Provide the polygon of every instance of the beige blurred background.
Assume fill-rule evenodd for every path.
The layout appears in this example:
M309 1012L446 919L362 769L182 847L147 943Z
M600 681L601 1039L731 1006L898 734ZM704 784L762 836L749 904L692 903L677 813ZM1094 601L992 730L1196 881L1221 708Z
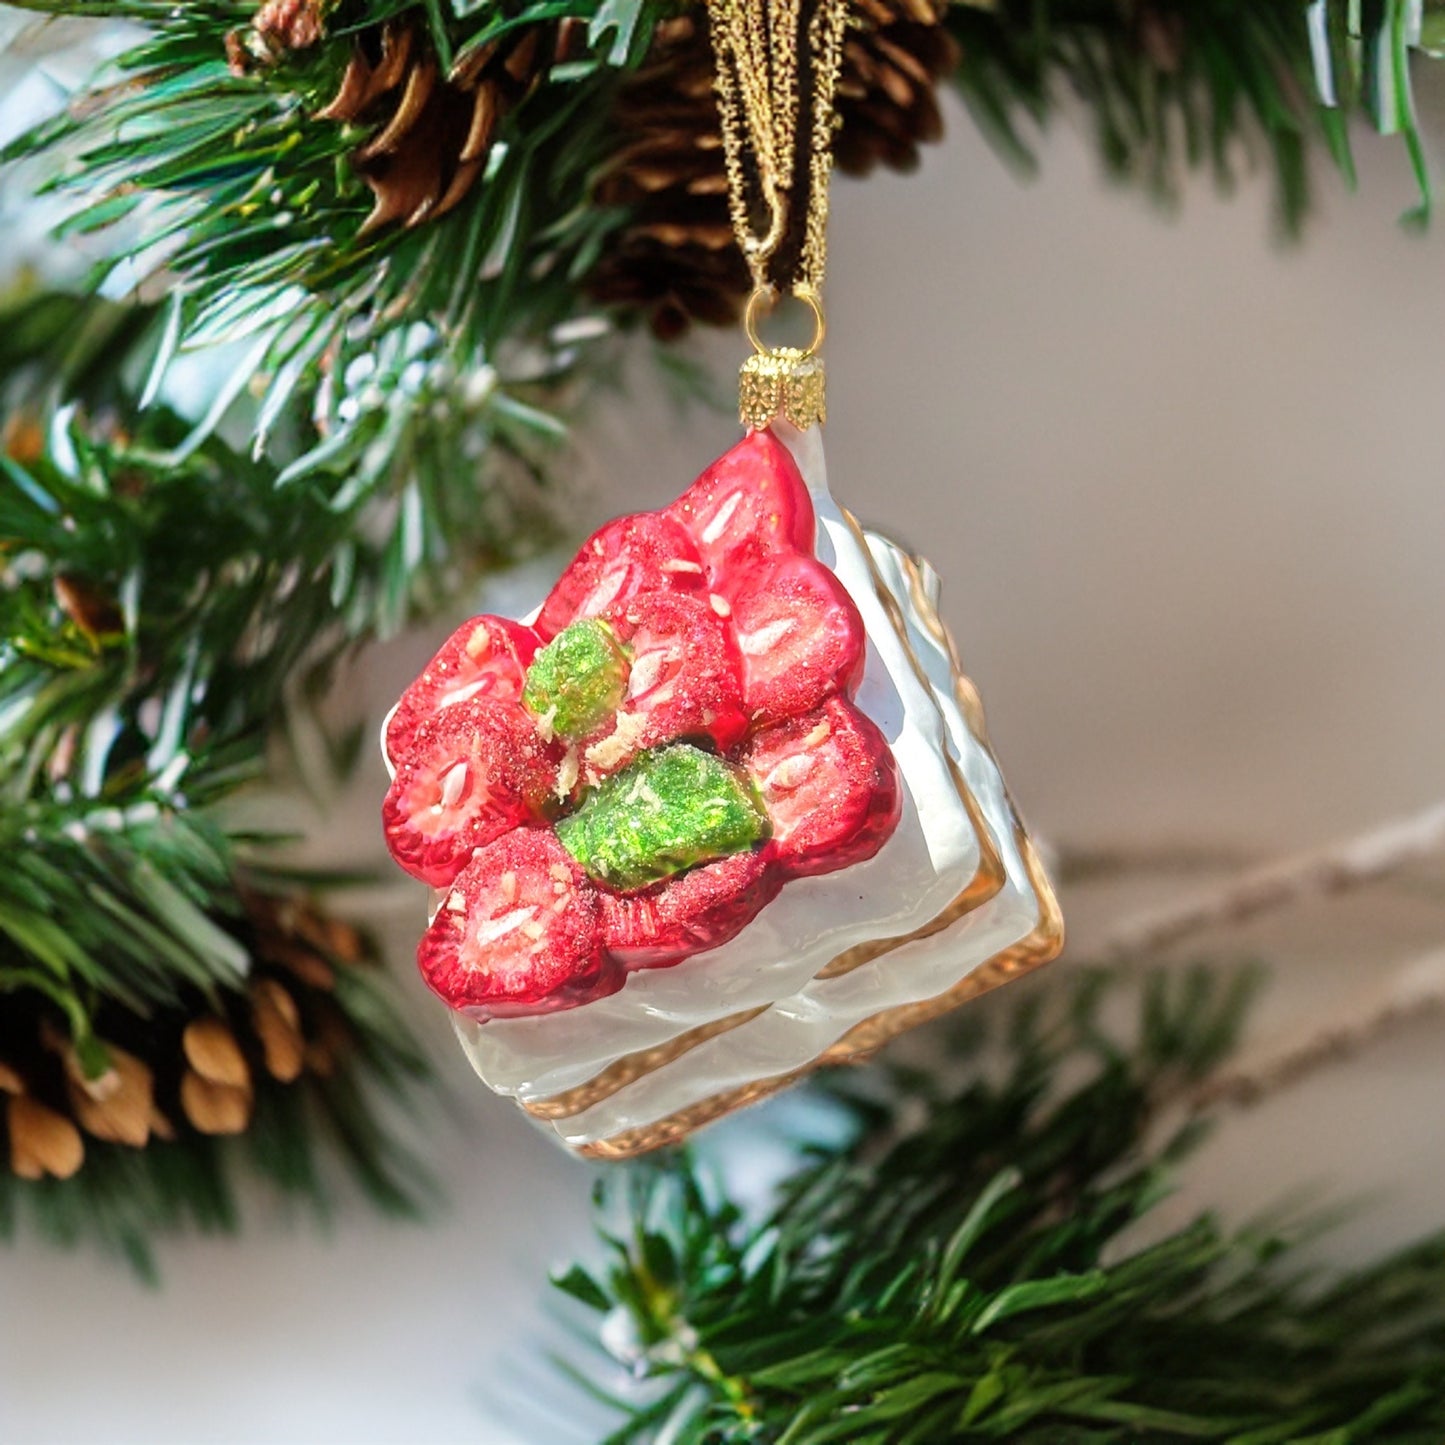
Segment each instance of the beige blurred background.
M1086 137L1061 123L1041 151L1042 177L1025 185L1002 169L955 108L951 142L928 155L920 175L837 187L830 281L830 465L835 491L852 509L930 555L946 579L945 611L988 706L993 736L1021 807L1045 838L1068 849L1118 847L1142 858L1187 844L1217 861L1175 872L1150 869L1068 892L1074 958L1087 956L1133 916L1219 885L1229 863L1322 844L1445 798L1445 231L1407 237L1395 218L1414 199L1402 149L1361 136L1362 193L1349 198L1320 165L1320 207L1302 245L1275 245L1267 180L1248 180L1227 200L1200 182L1173 219L1102 183ZM584 1250L590 1168L566 1159L470 1080L400 955L423 907L414 889L395 884L372 894L367 907L395 935L406 990L454 1084L455 1107L424 1124L449 1197L432 1229L386 1225L349 1210L330 1233L285 1228L262 1199L242 1240L183 1242L164 1251L162 1292L134 1289L117 1265L27 1247L0 1256L0 1442L425 1441L565 1445L564 1424L508 1429L493 1407L501 1393L544 1393L536 1353L546 1266ZM1348 1261L1445 1220L1445 1024L1405 1027L1382 1046L1232 1119L1196 1160L1170 1217L1217 1205L1237 1219L1306 1188L1370 1203L1319 1250ZM1198 935L1184 957L1268 958L1276 974L1250 1043L1258 1053L1445 973L1445 868L1425 862L1382 885ZM604 401L589 430L585 521L667 499L736 434L726 415L676 414L639 359L633 395ZM330 857L378 858L371 822L381 783L375 769L332 812ZM377 652L361 681L378 718L434 640L410 637ZM766 1150L747 1119L721 1140L736 1163ZM726 388L739 342L717 337L703 348Z

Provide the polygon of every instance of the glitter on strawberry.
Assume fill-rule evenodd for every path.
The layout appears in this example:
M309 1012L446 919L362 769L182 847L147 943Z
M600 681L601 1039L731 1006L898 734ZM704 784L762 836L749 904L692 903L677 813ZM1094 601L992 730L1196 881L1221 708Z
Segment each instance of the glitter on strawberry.
M539 815L553 788L557 764L519 703L477 697L449 706L419 726L383 803L383 828L392 857L409 873L435 887L446 887L468 862L474 850Z
M682 523L692 537L708 570L711 589L727 596L728 584L746 567L770 555L791 552L812 554L815 520L812 503L791 454L769 431L755 431L711 466L664 514Z
M550 639L576 620L603 615L625 606L639 591L669 587L683 592L702 590L706 578L697 547L685 527L663 513L642 513L616 519L598 530L582 547L549 594L537 618L536 630L543 639Z
M600 891L601 928L605 946L627 970L670 966L692 955L721 946L739 934L778 893L785 878L760 851L747 851L709 862L644 891L627 894Z
M387 723L385 748L394 765L399 765L406 757L419 726L445 708L480 696L504 701L515 700L521 696L524 675L539 645L533 629L504 618L480 615L459 627L430 661L415 683L406 691Z
M814 712L759 732L746 747L742 759L760 794L773 830L768 850L790 877L832 872L872 857L896 828L901 809L901 794L891 749L875 725L848 702L834 697Z
M428 986L455 1009L477 1018L535 1013L568 1006L613 991L621 982L621 971L602 949L599 928L599 899L593 885L548 829L518 829L492 842L457 876L418 948L418 965Z
M815 521L811 500L789 452L768 433L757 431L708 469L681 499L663 512L625 517L601 529L576 555L540 611L535 628L483 617L462 628L408 693L387 733L396 776L383 811L388 843L402 867L448 892L418 956L428 983L449 1002L479 1018L569 1007L620 986L626 971L669 966L734 939L792 878L843 869L876 853L899 822L901 795L896 763L882 733L848 701L861 679L865 640L859 611L834 573L812 555Z
M727 751L744 737L748 724L743 702L742 659L731 625L706 599L664 591L640 594L611 618L631 661L623 707L633 731L630 750L620 754L592 748L586 758L598 774L610 773L626 763L636 751L684 738L708 739L719 751Z
M834 694L852 692L861 676L864 658L864 626L855 604L832 572L812 558L788 553L746 570L739 579L732 607L733 624L744 666L744 704L752 720L771 723L806 713Z

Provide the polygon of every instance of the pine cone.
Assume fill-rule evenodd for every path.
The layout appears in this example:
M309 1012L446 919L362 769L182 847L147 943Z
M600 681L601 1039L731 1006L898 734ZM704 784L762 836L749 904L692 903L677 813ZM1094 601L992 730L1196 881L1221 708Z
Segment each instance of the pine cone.
M22 1178L68 1177L83 1167L88 1139L137 1149L184 1134L238 1134L250 1126L258 1088L290 1085L308 1075L327 1077L354 1044L351 1024L332 996L337 969L364 962L369 952L355 930L300 900L250 892L243 897L247 917L235 929L253 961L246 992L226 997L221 1013L198 992L174 1010L144 1018L115 1007L102 1007L94 1022L110 1065L99 1077L88 1076L59 1019L44 1001L24 993L14 996L0 1017L0 1084L11 1171Z
M895 171L911 172L920 162L919 145L940 141L944 128L937 100L937 85L959 65L958 46L943 25L947 0L856 0L855 12L864 23L847 36L836 98L840 128L835 140L834 160L838 169L851 176L866 176L880 163Z
M403 16L361 33L335 97L318 114L318 118L368 127L373 134L353 156L353 163L375 196L375 204L362 229L362 235L396 220L412 227L444 215L463 200L483 170L499 124L540 82L576 29L569 24L521 27L462 57L444 77L423 24Z
M672 340L694 323L735 324L752 284L730 225L719 118L713 90L713 57L704 19L686 16L659 25L648 61L623 83L614 112L615 127L628 140L596 181L595 198L600 205L628 207L633 215L589 277L589 289L597 301L643 312L658 337ZM840 126L834 156L840 170L862 176L879 164L907 171L918 164L920 143L940 139L942 124L935 93L937 82L957 65L957 48L942 24L945 0L858 0L855 13L861 23L848 35L836 97Z
M720 125L713 90L712 52L704 20L684 16L658 25L651 55L622 86L612 117L618 134L629 138L598 179L593 197L600 206L629 208L632 220L610 246L589 279L589 291L600 301L645 313L655 334L666 341L684 332L693 321L722 326L737 321L750 286L749 272L736 244L729 216Z

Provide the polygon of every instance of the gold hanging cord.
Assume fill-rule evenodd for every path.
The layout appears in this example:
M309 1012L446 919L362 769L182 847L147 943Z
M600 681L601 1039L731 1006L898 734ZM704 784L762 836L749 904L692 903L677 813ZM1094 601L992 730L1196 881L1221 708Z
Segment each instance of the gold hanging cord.
M825 331L821 295L826 259L826 229L835 114L834 103L850 0L710 0L708 6L732 225L755 284L743 322L757 354L742 366L739 412L745 425L762 428L780 413L802 429L825 418L822 362L815 357ZM781 292L790 292L811 307L815 321L813 339L805 349L764 347L756 331L759 315L775 306ZM800 134L800 118L807 115L807 130Z

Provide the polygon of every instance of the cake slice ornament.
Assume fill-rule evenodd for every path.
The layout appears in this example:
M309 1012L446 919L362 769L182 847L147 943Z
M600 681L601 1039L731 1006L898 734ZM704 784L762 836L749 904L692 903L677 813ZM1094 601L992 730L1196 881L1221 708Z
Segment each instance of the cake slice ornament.
M739 408L746 435L665 509L615 519L591 536L530 618L476 617L454 632L387 718L382 743L393 781L382 809L387 844L398 864L434 891L417 961L426 984L451 1008L464 1048L480 1077L579 1154L618 1159L664 1145L825 1065L860 1059L901 1033L1057 955L1064 935L1054 896L989 750L979 703L938 614L939 580L928 565L860 525L831 498L823 457L822 283L833 95L847 14L846 0L718 0L709 6L733 221L756 282L744 322L755 353L742 367ZM815 334L806 348L767 347L757 328L784 293L806 304Z

